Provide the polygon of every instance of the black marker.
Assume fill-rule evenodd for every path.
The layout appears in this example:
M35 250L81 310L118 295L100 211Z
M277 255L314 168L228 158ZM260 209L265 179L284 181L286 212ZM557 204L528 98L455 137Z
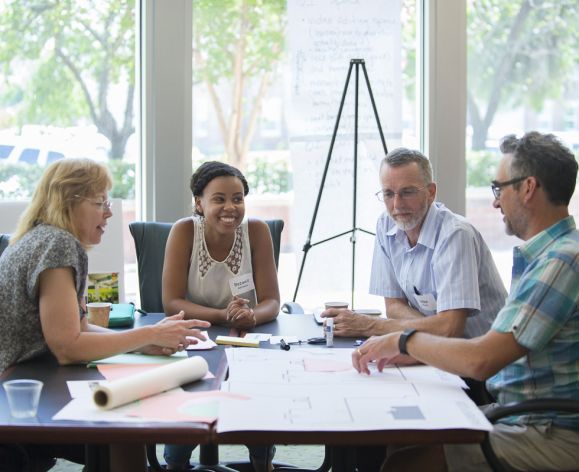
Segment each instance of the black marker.
M289 351L290 349L290 345L283 340L285 339L281 339L280 342L280 348L285 351Z
M419 296L421 295L420 291L415 287L417 286L414 286L414 290L415 294Z

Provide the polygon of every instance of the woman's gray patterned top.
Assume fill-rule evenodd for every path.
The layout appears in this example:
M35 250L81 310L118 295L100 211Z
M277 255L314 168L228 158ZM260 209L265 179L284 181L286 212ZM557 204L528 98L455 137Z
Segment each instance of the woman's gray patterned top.
M84 295L88 266L88 257L80 242L70 233L57 227L41 224L32 229L13 245L9 246L0 257L0 373L11 365L29 359L47 351L47 347L41 327L39 312L39 296L38 291L40 274L47 269L69 267L73 269L75 280L75 287L79 301Z

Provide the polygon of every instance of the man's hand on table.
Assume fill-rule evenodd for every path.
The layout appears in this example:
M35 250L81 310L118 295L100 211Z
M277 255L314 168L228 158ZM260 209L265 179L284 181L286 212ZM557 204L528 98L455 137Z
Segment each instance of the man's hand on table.
M321 317L326 318L332 317L334 320L334 336L345 337L369 336L373 334L378 334L371 331L376 322L375 317L356 313L349 309L343 308L339 309L331 308L321 312Z

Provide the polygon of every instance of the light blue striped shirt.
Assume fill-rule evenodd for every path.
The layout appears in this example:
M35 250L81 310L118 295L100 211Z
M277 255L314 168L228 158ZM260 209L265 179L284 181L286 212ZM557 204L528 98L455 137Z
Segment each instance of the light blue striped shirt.
M451 309L471 309L465 328L465 338L480 336L488 331L496 315L504 305L507 294L488 248L479 232L463 217L455 214L440 203L432 203L423 224L416 246L411 247L404 231L400 230L386 212L378 219L370 284L370 293L388 298L405 298L413 308L428 316ZM416 299L416 292L422 295L431 294L436 302L436 309L428 310L421 308Z

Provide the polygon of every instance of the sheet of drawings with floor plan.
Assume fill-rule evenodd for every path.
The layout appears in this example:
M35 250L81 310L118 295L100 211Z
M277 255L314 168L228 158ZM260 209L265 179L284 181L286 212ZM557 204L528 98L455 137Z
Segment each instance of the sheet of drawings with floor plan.
M229 379L222 384L222 391L244 395L248 399L221 403L217 427L219 432L248 430L303 431L361 431L395 429L446 429L463 428L489 431L492 427L476 406L463 391L464 381L459 377L428 366L388 367L381 374L374 367L370 376L357 374L351 363L351 349L312 349L295 347L290 352L267 349L228 349Z

